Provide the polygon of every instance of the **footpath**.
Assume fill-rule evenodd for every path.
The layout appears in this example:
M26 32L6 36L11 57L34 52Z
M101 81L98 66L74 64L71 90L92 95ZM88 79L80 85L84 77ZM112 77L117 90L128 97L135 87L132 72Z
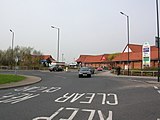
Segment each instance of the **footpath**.
M111 73L109 72L111 71L103 71L105 72L101 72L95 75L98 76L110 76L115 77L128 78L136 78L143 79L142 82L144 82L152 84L159 84L160 86L160 82L157 81L157 77L143 76L132 76L122 75L118 75Z

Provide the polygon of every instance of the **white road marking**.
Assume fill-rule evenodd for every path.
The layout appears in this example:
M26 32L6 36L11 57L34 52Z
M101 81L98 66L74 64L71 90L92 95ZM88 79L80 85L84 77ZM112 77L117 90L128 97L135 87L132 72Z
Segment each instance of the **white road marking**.
M73 120L73 119L77 113L79 109L80 108L66 108L66 110L74 110L74 111L68 119L63 119L65 118L58 119L61 120Z
M153 88L157 90L159 88L157 86L153 86L155 87Z
M66 96L70 93L67 93L61 97L58 98L54 101L57 102L65 102L69 99L75 95L75 93L74 93L69 96Z
M112 103L108 101L107 100L107 104L112 105L118 105L118 98L116 94L111 93L107 95L109 96L113 96L114 98L114 102Z
M106 94L104 93L96 93L99 95L103 95L102 104L105 104L106 98Z
M85 95L85 93L81 94L77 93L71 101L70 100L71 103L74 102L80 98L84 95Z
M61 107L61 108L49 117L39 117L32 119L35 120L51 120L57 115L65 108L63 107Z
M64 112L69 110L70 112L70 110L74 112L70 113L72 114L67 117L69 118L56 118L59 120L74 120L77 113L80 112L82 116L83 113L81 112L88 112L90 113L87 120L93 120L94 117L97 110L99 116L99 120L112 120L113 112L111 111L109 111L108 116L105 116L102 112L101 110L84 109L76 108L66 108L62 107L59 109L49 117L37 117L31 120L54 120L57 115L58 117L58 113L59 115L61 111L65 111Z
M82 109L82 111L90 112L90 116L89 116L88 120L92 120L94 116L95 112L95 110L86 109Z
M90 94L92 96L87 96L86 98L90 100L88 101L82 101L79 103L89 103L90 104L95 96L95 93L86 93L89 95Z
M160 91L158 87L156 86L154 86L154 89L157 90L157 91L160 95Z
M106 117L102 114L101 110L98 110L98 112L100 120L105 120L105 119ZM106 120L112 120L112 111L109 111L109 114L107 119Z
M105 93L96 93L98 94L94 93L73 93L69 94L71 93L67 93L62 96L56 99L55 102L63 103L69 101L71 102L69 103L78 102L82 104L91 104L95 98L96 97L101 97L102 95L102 104L114 105L118 105L118 98L116 94L112 93L107 94ZM111 98L109 99L107 101L107 98Z

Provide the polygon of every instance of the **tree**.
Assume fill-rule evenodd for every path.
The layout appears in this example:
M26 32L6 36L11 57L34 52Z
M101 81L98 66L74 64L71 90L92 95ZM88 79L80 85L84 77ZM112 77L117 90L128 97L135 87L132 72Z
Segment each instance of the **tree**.
M11 66L13 65L14 67L15 63L15 58L18 57L18 65L23 66L29 66L27 67L35 66L35 63L37 67L40 63L40 57L35 59L31 59L33 58L32 55L33 53L37 55L41 55L42 54L41 52L34 49L30 47L24 47L16 46L12 52L12 49L10 47L6 50L0 50L0 65L7 66Z
M114 54L110 54L108 57L108 60L111 61L120 53L112 53Z

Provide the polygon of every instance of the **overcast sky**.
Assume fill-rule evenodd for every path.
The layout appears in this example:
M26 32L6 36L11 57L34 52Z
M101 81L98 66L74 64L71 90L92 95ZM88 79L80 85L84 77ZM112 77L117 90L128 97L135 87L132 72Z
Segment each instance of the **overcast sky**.
M130 19L130 43L141 44L147 41L150 45L154 45L155 38L156 34L156 5L155 0L0 0L0 49L5 50L11 46L11 41L12 33L8 30L11 29L15 32L15 39L14 46L32 47L37 50L39 50L44 54L48 54L52 55L56 60L57 56L57 30L52 28L51 29L51 25L60 28L60 61L63 53L65 58L66 62L73 62L74 58L78 58L82 54L88 54L92 55L112 53L118 52L122 52L122 51L127 43L127 34L126 17L120 14L121 11L128 15Z

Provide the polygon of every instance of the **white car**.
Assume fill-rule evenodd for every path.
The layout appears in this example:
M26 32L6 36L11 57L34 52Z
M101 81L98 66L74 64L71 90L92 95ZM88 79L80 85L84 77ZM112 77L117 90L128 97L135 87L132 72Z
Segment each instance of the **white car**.
M91 72L89 68L87 67L82 67L81 69L80 67L79 74L79 78L86 76L87 77L91 77Z

